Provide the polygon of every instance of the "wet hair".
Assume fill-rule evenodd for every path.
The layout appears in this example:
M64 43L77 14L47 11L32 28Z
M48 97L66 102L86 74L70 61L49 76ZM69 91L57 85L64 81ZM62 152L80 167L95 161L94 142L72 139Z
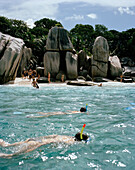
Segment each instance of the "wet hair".
M80 138L80 132L78 132L75 136L75 141L82 141L82 140L86 141L89 137L88 135L84 134L82 134L82 137L83 139Z
M85 107L81 107L80 112L86 112L87 111Z

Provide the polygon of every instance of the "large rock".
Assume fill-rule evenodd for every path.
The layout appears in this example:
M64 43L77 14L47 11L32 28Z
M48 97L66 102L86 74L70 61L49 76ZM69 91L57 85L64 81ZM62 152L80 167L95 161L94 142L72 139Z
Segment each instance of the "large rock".
M11 37L11 36L0 33L0 84L3 84L11 80L14 80L16 76L17 72L22 56L24 44L23 40L18 38Z
M105 77L106 78L107 77L108 67L108 63L104 62L99 61L101 62L99 62L94 60L92 56L92 62L91 73L93 78L96 77Z
M109 63L109 67L108 76L109 74L110 78L114 78L119 77L122 75L122 70L123 72L119 58L116 56L111 57L110 55L109 60L110 65Z
M44 75L44 67L38 67L36 68L37 74L37 76L39 76L43 77Z
M44 76L47 76L49 71L52 78L57 79L59 79L57 75L61 75L57 73L63 72L65 73L65 77L69 78L74 79L77 77L77 58L76 58L74 53L73 46L68 36L67 31L63 28L57 27L53 27L49 32L46 44L46 51L44 57Z
M32 52L31 48L27 48L26 45L23 50L21 61L17 72L17 77L21 77L22 76L22 72L24 69L25 67L27 69L29 66L30 60L32 56Z
M87 58L87 57L86 53L82 50L80 50L78 54L78 62L79 72L81 67L85 67L86 62Z
M53 28L49 30L49 32L46 44L46 50L49 51L58 51L62 50L62 51L64 50L69 51L73 51L73 46L67 34L67 31L65 29L58 27L53 27Z
M78 75L77 68L77 55L73 55L71 52L67 52L66 55L66 61L67 75L68 79L72 79L70 80L75 79L76 79Z
M60 56L59 52L46 52L44 56L44 66L45 64L44 69L44 74L47 78L48 74L48 72L52 75L50 76L54 78L55 76L56 78L57 73L59 72L60 62Z
M92 49L93 55L91 61L92 68L91 71L92 77L107 77L108 67L109 52L109 48L107 40L103 37L99 36L100 37L97 37L94 43L93 50Z
M78 72L83 70L87 70L89 73L89 71L91 64L91 58L88 56L87 55L85 51L81 50L80 50L78 54Z

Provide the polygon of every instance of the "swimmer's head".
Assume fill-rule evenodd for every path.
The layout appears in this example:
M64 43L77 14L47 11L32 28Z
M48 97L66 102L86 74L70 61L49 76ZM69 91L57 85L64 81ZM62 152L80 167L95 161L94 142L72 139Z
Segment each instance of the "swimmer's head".
M86 112L88 110L84 107L81 107L80 112Z
M82 139L81 139L80 134L80 132L78 132L75 136L75 140L78 141L82 141L82 140L87 141L87 139L90 137L88 135L84 134L82 134Z
M86 107L81 107L80 112L87 112L88 104L86 104Z

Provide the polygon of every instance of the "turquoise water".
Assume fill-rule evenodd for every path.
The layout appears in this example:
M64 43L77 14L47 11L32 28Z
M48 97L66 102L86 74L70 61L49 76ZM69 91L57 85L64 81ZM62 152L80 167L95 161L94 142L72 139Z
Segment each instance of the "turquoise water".
M59 170L63 169L67 170L72 169L101 169L105 170L122 169L126 169L131 170L135 168L135 89L135 84L105 83L102 88L97 86L87 87L78 87L62 85L54 85L40 86L40 89L35 89L30 86L22 87L24 86L8 85L0 86L0 138L10 143L26 140L28 138L43 136L54 134L74 136L80 130L85 122L86 125L83 133L87 133L91 138L90 144L80 143L71 145L63 144L52 144L40 147L35 150L34 151L16 156L10 159L0 158L0 169L4 170L7 169L50 169ZM40 118L28 118L28 116L37 116L39 112L50 112L61 111L65 112L69 110L78 110L87 103L88 105L88 114L58 115ZM2 148L0 145L0 152L7 153L15 152L15 148Z

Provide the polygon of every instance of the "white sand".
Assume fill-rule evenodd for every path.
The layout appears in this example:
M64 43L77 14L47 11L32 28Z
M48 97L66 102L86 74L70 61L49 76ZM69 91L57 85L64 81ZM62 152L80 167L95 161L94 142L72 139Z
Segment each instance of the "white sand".
M32 78L31 80L27 79L19 78L17 78L13 81L11 81L4 85L20 86L31 86L32 88ZM119 86L123 87L124 86L134 86L135 88L135 83L124 83L112 81L110 82L104 82L102 83L102 87L107 86L115 86L113 87ZM73 86L71 85L67 85L67 82L62 83L60 82L53 82L49 83L38 83L39 87L50 86ZM101 83L94 83L98 85L99 84ZM86 86L81 86L84 87ZM74 85L73 87L75 87ZM100 86L99 88L101 88Z

